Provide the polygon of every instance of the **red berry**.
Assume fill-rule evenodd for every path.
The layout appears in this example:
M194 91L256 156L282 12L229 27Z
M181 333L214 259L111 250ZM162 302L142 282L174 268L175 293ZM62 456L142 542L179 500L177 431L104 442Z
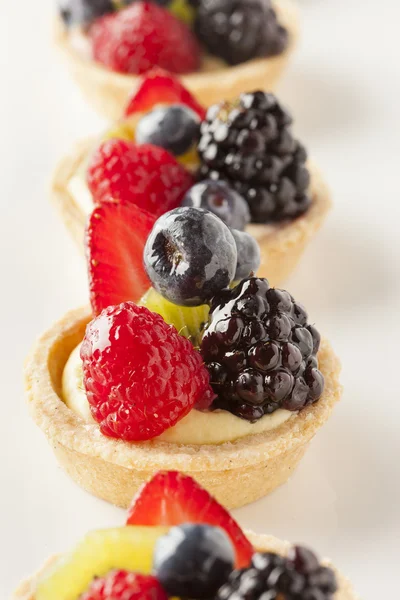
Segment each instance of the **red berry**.
M209 493L190 477L178 472L171 471L157 473L150 482L145 484L134 499L128 513L127 525L173 526L185 523L202 523L220 527L228 534L236 550L236 568L248 567L254 551L252 546L239 526L226 509L221 506Z
M187 339L179 335L174 327L165 323L161 316L131 302L127 302L116 306L111 306L106 309L88 325L81 349L85 387L92 414L104 435L130 441L147 440L158 436L185 416L203 396L213 394L210 386L208 372L203 364L201 356Z
M89 35L92 45L93 58L107 67L118 72L134 74L142 74L157 66L175 73L188 73L199 69L201 60L201 53L199 45L194 35L186 24L177 18L170 12L153 2L138 1L121 11L108 15L96 20L89 30Z
M138 574L122 570L110 572L106 577L94 579L88 590L82 595L81 600L169 600L167 595L156 578L152 576Z
M107 202L111 200L134 204L156 216L159 216L179 206L185 194L193 184L193 177L171 154L162 148L150 145L139 145L120 139L112 139L104 142L98 147L91 158L87 173L87 182L95 201L100 203Z
M86 250L89 279L90 299L94 314L98 314L106 307L128 300L138 301L151 285L143 266L143 252L147 238L154 224L155 218L147 212L141 210L134 206L109 202L95 207L89 218L86 233Z
M198 103L194 96L180 83L179 79L167 72L161 69L154 69L142 78L141 82L132 95L125 111L125 117L138 112L149 112L155 105L166 104L183 104L187 106L197 113L203 121L206 114L206 109Z

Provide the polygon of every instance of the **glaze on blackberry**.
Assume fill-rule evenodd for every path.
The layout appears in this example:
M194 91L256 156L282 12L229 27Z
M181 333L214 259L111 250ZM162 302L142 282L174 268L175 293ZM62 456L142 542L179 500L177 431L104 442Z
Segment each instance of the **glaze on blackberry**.
M257 553L253 556L250 568L233 571L228 581L218 592L216 600L257 600L334 600L334 595L338 588L335 574L331 568L320 565L317 557L309 549L298 546L291 549L287 558L271 553Z
M258 91L253 93L242 94L237 101L230 103L223 103L212 106L201 126L201 136L198 149L201 160L200 179L224 180L240 193L248 202L253 223L275 222L299 216L309 208L311 201L308 191L310 177L306 164L307 154L304 148L293 136L291 130L292 119L273 94Z
M307 324L307 312L287 291L270 288L267 280L252 277L244 280L232 290L226 289L214 297L211 305L209 321L203 333L200 350L210 374L210 382L217 396L212 407L224 409L248 421L255 422L265 414L269 414L281 408L296 412L321 398L324 386L324 378L318 367L317 353L320 345L320 336L315 327Z
M258 57L266 57L279 54L286 48L288 41L288 34L285 28L278 23L276 15L269 0L199 0L195 23L195 30L197 37L210 54L220 58L231 65L236 65Z

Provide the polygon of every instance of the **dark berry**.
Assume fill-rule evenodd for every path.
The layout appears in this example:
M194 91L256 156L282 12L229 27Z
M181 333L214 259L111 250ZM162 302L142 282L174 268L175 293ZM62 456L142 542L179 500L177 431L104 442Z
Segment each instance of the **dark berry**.
M245 200L234 190L222 181L205 180L192 187L187 193L183 201L182 206L186 206L208 210L212 212L217 216L227 225L232 228L239 230L244 230L246 226L250 221L250 214L248 206Z
M200 118L196 113L187 107L178 104L176 105L164 106L156 108L142 117L138 123L135 132L135 141L140 144L152 144L156 146L160 146L176 156L181 156L187 152L198 142L200 125Z
M233 281L237 262L237 253L235 241L229 229L220 219L210 212L200 209L183 207L168 212L157 220L148 238L144 252L144 262L147 273L155 288L162 296L176 304L186 306L196 306L204 304Z
M261 260L260 248L254 237L245 232L232 229L231 231L236 243L237 251L237 264L235 276L235 281L238 281L248 277L256 272L260 266Z
M265 57L279 54L285 49L288 39L287 31L278 23L276 15L269 0L200 0L195 23L195 31L200 41L211 54L221 58L231 65L235 65L259 57Z
M67 26L76 25L89 25L91 22L100 17L115 10L114 4L112 0L59 0L58 4L59 12L63 21Z
M223 529L206 525L185 524L173 528L164 536L160 538L156 544L153 561L153 572L169 596L176 596L186 598L208 599L214 597L220 587L227 579L233 568L235 558L235 554L232 544Z
M305 164L306 156L304 149L293 136L291 130L292 118L279 103L274 95L260 91L252 93L242 94L238 100L232 103L222 103L211 107L201 126L201 134L198 149L201 160L200 177L204 179L220 180L225 181L240 194L248 203L252 221L256 223L274 222L297 217L309 208L311 201L308 191L310 176Z
M334 600L334 595L338 588L335 574L332 569L320 565L318 558L308 549L297 546L290 550L287 558L271 553L254 553L250 566L245 569L237 570L232 572L227 583L222 586L216 596L216 600L285 600Z
M252 422L280 408L297 411L318 400L324 391L324 377L318 369L317 356L313 349L320 337L315 328L307 325L306 311L286 291L269 288L267 280L253 277L244 280L233 289L223 291L212 299L209 321L204 330L200 350L210 374L211 384L217 396L212 407L224 409Z

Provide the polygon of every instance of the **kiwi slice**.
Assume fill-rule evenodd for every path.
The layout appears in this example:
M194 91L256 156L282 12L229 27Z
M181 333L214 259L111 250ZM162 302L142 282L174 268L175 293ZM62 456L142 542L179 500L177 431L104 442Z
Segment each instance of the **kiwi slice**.
M139 304L145 306L150 310L162 316L165 321L175 327L181 335L187 338L192 342L194 346L198 346L203 326L208 320L209 310L209 306L205 305L197 307L187 307L175 305L161 296L154 288L150 288L140 301Z
M157 527L149 527L126 526L118 528L89 532L72 552L62 557L51 571L47 573L39 583L35 592L35 600L78 600L87 589L94 578L103 576L115 569L122 569L147 574L151 572L154 548L157 540L169 530L167 528Z

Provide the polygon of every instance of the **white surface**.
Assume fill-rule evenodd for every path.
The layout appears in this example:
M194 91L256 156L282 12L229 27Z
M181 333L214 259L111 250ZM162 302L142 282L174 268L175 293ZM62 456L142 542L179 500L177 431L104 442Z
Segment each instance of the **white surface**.
M302 47L282 87L282 95L297 117L297 130L325 171L335 195L335 209L323 231L308 252L299 271L287 287L308 307L310 314L324 334L330 337L343 361L344 398L328 425L320 432L306 458L290 483L260 503L235 512L241 523L257 530L308 543L332 559L350 576L364 600L396 596L400 537L399 426L400 422L398 297L400 276L399 117L400 93L398 28L400 9L397 0L339 0L335 2L303 0L304 28ZM122 523L125 514L85 494L60 471L42 433L31 423L24 405L21 377L23 359L35 336L66 310L86 301L85 267L47 200L47 183L55 162L76 138L97 131L101 123L84 104L48 42L52 2L10 2L0 1L0 194L2 215L0 219L1 386L0 453L2 461L0 505L1 533L0 598L8 597L18 580L39 566L50 553L69 548L87 529Z

